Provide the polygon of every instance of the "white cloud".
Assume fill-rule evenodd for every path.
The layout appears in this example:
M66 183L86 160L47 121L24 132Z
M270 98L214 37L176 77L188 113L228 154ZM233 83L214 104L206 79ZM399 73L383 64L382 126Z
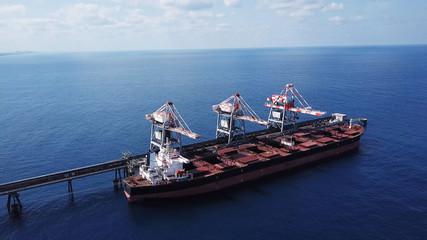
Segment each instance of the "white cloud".
M355 22L358 22L364 20L363 16L355 16L357 17L353 17L351 20Z
M219 23L221 24L217 24L214 29L215 32L223 32L227 30L230 25L229 23Z
M109 0L115 3L117 3L131 5L135 6L140 5L150 5L163 9L174 9L195 10L211 8L216 1L217 0Z
M344 19L340 16L333 16L335 17L330 17L328 20L328 21L333 22L339 23L343 21Z
M193 34L197 34L218 29L218 19L224 18L225 14L217 11L207 11L219 0L131 0L127 1L121 0L111 0L114 2L119 2L126 7L121 9L121 13L115 15L122 15L121 19L115 16L110 19L103 15L93 14L91 18L95 18L99 20L110 20L115 19L111 26L122 26L139 31L160 33L164 33L168 34L176 32L184 32L188 33L191 30ZM160 9L159 11L148 8L153 7ZM94 12L97 12L96 9L89 8ZM221 29L226 27L221 25ZM130 8L126 8L132 5L134 5Z
M23 5L20 4L16 5L4 5L0 6L0 14L17 14L22 15L22 16L26 14L27 8Z
M101 7L95 4L86 4L80 3L66 6L51 13L46 13L44 17L9 18L0 20L0 31L3 34L7 33L10 39L16 38L21 39L50 39L74 37L79 39L87 37L91 39L101 36L105 37L126 31L134 25L126 17L129 12L123 10L119 7Z
M142 1L151 4L160 8L167 9L175 8L175 9L196 10L211 8L216 0L150 0L146 1Z
M344 5L342 3L338 4L338 3L333 2L328 5L322 8L322 12L333 11L337 11L342 10L344 9Z
M211 31L213 29L218 29L218 25L214 22L217 19L223 18L225 15L220 13L216 13L209 11L189 11L178 9L170 9L165 11L162 15L154 16L148 16L143 14L142 10L138 9L128 10L128 14L124 21L125 25L138 29L144 29L147 31L152 31L158 33L184 32L193 31L194 34L200 34L207 31ZM221 29L226 27L221 25Z
M118 7L107 8L105 7L100 7L95 4L89 4L77 3L79 4L69 5L55 12L53 15L55 18L71 26L82 28L86 27L104 25L111 25L117 22L109 16L113 13L121 9Z
M216 14L212 12L208 11L190 11L188 12L183 14L184 17L197 18L213 18L217 17L220 18L224 16L224 14Z
M270 9L276 12L276 14L282 16L301 17L310 16L314 14L318 10L325 6L324 5L322 0L261 0L258 7L262 7L265 6Z
M227 7L237 7L241 5L241 1L239 0L224 0L224 5Z
M19 19L0 20L0 30L2 34L7 33L8 37L17 37L22 40L27 39L33 39L34 42L34 36L37 36L37 40L40 37L49 37L53 35L61 29L62 31L67 29L64 28L60 28L61 24L54 19L48 18L23 18Z
M309 16L313 15L315 10L317 10L320 6L317 4L309 4L305 5L300 8L293 11L289 13L289 16L294 17L300 17Z

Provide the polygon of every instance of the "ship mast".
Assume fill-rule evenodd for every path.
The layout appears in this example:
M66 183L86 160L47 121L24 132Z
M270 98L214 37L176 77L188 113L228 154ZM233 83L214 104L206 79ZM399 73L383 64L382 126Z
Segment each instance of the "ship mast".
M187 124L181 116L176 108L173 103L169 101L152 114L147 114L146 119L152 122L151 132L150 149L151 152L168 147L176 149L180 152L182 148L181 135L184 135L194 139L200 138L201 136L191 131Z
M216 138L228 137L228 144L237 136L242 134L245 138L245 126L244 121L248 121L260 124L261 125L268 125L268 122L261 119L255 112L238 93L236 93L219 104L212 106L214 112L218 113L217 123Z
M284 124L290 122L294 124L297 119L299 118L297 114L302 113L312 115L321 116L327 113L317 110L313 110L307 102L293 85L292 83L288 83L279 95L273 95L266 100L270 102L265 103L265 107L271 107L268 120L272 127L280 128L282 133L284 129ZM295 99L300 106L301 107L295 106Z

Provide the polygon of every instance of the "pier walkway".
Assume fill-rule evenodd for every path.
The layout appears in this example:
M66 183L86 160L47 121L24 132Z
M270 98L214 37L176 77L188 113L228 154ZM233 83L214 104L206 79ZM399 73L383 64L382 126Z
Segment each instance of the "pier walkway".
M29 189L66 181L68 181L68 193L73 194L72 181L73 179L80 178L111 171L115 171L114 186L117 186L118 182L122 179L121 170L123 171L123 177L127 177L135 172L134 169L139 166L141 162L145 162L147 158L146 154L135 156L130 156L130 154L124 154L123 158L103 163L83 167L59 172L49 174L35 177L2 184L0 184L0 195L8 195L7 207L10 212L12 205L12 210L22 209L22 205L20 201L18 192ZM10 204L13 199L13 205Z

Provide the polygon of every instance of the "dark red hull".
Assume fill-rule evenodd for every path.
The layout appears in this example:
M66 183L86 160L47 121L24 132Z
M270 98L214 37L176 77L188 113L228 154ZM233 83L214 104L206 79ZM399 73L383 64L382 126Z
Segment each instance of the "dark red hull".
M280 155L261 161L257 161L251 162L244 166L213 174L208 174L198 178L181 182L175 182L166 184L138 186L131 184L131 180L125 180L125 193L130 201L146 198L169 198L184 197L212 192L237 185L246 182L258 179L272 174L302 166L322 160L338 156L358 149L359 145L360 137L363 133L363 128L359 127L360 131L355 134L333 142L319 146L317 145L311 148L304 148L292 153ZM136 175L133 180L138 180ZM253 155L257 155L255 152Z

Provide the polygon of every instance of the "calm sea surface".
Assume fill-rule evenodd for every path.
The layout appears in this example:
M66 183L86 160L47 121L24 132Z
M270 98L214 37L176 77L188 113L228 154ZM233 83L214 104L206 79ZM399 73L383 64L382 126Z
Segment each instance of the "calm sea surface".
M16 180L120 158L123 151L129 151L135 154L145 153L149 146L150 123L145 120L145 114L153 112L168 100L172 100L193 131L202 135L201 141L215 138L216 116L210 108L238 91L264 120L268 115L268 109L263 106L266 97L280 92L286 83L293 83L314 109L348 114L353 117L368 117L368 126L358 153L339 159L217 193L183 200L161 201L146 201L128 204L122 190L113 191L113 172L73 181L74 199L69 199L66 182L21 192L23 211L19 216L11 216L6 209L7 196L0 196L0 239L272 239L427 239L427 133L426 129L427 109L427 46L398 46L394 47L356 47L181 51L112 52L98 53L41 53L0 57L0 183ZM252 130L262 129L257 125L248 124ZM185 138L185 144L195 142Z

